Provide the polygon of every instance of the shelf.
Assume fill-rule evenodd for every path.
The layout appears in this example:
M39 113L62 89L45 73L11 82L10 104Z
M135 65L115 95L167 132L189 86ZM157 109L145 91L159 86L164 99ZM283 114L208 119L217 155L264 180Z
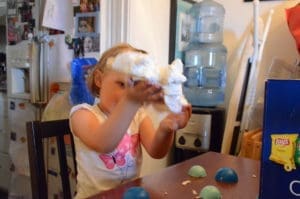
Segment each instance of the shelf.
M8 97L22 99L30 99L30 93L10 93L9 92Z
M15 64L17 65L15 65L11 63L9 64L7 64L7 68L11 68L26 69L30 69L31 64L29 63L22 64L18 63Z

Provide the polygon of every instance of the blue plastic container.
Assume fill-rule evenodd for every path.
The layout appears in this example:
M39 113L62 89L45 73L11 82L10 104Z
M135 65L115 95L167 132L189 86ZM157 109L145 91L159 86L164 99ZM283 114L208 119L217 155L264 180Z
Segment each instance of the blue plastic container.
M191 21L192 27L191 31L193 40L204 43L218 42L222 42L223 38L223 27L225 11L224 7L220 4L212 0L204 0L202 1L194 4L191 8L188 13L190 17L189 18Z
M227 51L225 47L222 43L209 43L191 42L185 50L185 60L184 73L187 78L187 80L184 85L183 90L184 94L188 100L193 106L213 107L224 104L226 81L226 71Z

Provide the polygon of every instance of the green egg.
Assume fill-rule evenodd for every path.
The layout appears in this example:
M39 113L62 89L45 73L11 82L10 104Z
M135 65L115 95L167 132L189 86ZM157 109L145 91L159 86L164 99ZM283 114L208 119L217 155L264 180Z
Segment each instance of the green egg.
M203 199L219 199L223 198L221 196L221 194L217 187L210 185L208 185L204 187L201 191L199 195L200 198Z
M203 177L207 176L207 174L205 170L202 166L198 165L195 165L193 166L189 169L188 174L189 175L193 177Z

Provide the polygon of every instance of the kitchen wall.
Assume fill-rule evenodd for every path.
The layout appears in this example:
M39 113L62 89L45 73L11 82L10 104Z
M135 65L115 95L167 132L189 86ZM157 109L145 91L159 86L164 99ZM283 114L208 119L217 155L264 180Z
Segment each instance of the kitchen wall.
M295 43L290 33L286 22L285 9L296 5L299 1L292 0L288 1L263 1L259 3L259 13L265 23L270 9L274 9L274 12L268 36L266 42L260 66L265 70L271 65L273 59L276 58L283 60L290 64L295 64L296 59L300 59L296 49ZM244 39L248 31L249 25L252 21L253 13L253 2L248 2L246 3L241 0L215 0L224 6L226 11L224 26L224 44L228 50L228 78L226 102L228 102L237 72L239 66L232 64L236 57L236 53L242 40Z

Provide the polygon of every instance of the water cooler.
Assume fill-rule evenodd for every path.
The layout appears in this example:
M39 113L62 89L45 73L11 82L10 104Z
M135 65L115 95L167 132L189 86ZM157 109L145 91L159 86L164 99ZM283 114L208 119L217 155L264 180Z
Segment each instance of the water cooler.
M205 152L210 151L220 152L221 150L222 141L224 128L225 114L224 108L208 107L193 107L193 110L191 118L187 126L183 129L179 130L176 134L175 140L174 159L174 163L177 163L195 156Z
M192 112L192 116L187 126L176 133L175 146L175 153L174 162L176 163L208 151L220 152L223 137L225 118L224 100L226 81L226 71L227 51L223 43L223 25L225 10L222 5L212 0L204 0L194 4L188 12L191 28L191 34L189 43L184 50L184 73L187 79L183 86L183 91L186 98L191 103L193 108Z

